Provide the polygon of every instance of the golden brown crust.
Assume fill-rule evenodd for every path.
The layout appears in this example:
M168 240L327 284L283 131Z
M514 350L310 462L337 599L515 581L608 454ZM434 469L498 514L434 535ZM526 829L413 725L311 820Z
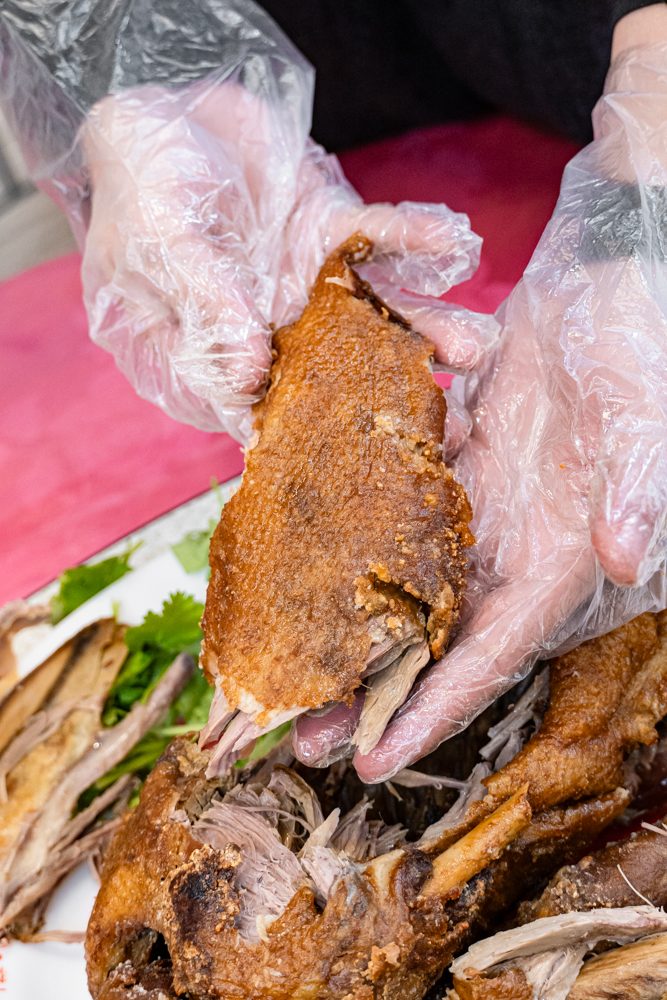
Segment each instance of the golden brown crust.
M414 958L417 936L411 922L411 906L432 866L419 851L395 851L342 879L322 912L317 911L312 890L304 887L296 892L282 915L268 926L266 939L255 943L241 939L233 925L240 898L232 882L238 857L235 849L216 850L194 841L176 813L205 788L205 757L184 740L175 740L147 780L139 805L116 835L105 860L101 886L89 924L86 945L89 988L94 999L114 1000L127 987L145 986L155 970L153 950L161 934L172 959L174 993L198 997L285 1000L292 997L368 1000L381 997L390 981L393 997L420 997L453 957L456 937L444 912L436 915L437 929L428 965ZM434 923L426 921L434 935Z
M369 255L371 243L357 234L328 258L315 284L311 299L299 321L274 335L275 358L267 397L256 408L258 442L249 450L242 486L225 508L211 543L211 576L204 618L202 663L210 675L218 675L230 706L235 708L243 691L250 692L265 709L279 711L297 706L318 707L331 700L350 700L364 669L371 642L366 622L368 609L354 605L360 580L392 582L417 599L425 610L432 653L442 655L459 612L465 584L465 547L474 542L467 526L472 514L465 493L441 460L446 403L430 372L431 344L406 324L394 322L389 311L374 298L348 265Z
M660 934L597 955L585 962L568 996L568 1000L658 1000L663 1000L667 991L667 934Z
M138 972L131 961L127 961L115 969L98 995L98 1000L178 1000L173 987L173 974L171 963L156 960Z
M463 951L475 940L496 930L498 916L505 913L523 897L538 888L556 868L579 856L604 828L624 811L630 798L622 788L614 792L594 800L569 806L558 806L532 817L531 822L508 847L501 856L467 884L459 899L450 905L450 918L456 927L460 921L467 921L469 930L460 937L459 950Z
M475 827L473 838L482 843L487 825L478 821L499 803L492 793L472 806L462 825L429 845L428 853L412 849L379 856L364 869L354 868L339 880L321 913L310 888L298 888L280 917L265 927L265 936L256 941L241 939L233 922L243 903L235 884L236 849L216 850L196 842L174 812L191 814L191 800L201 803L215 786L203 778L207 757L183 740L174 743L146 783L138 810L117 835L109 852L87 940L90 987L94 997L115 1000L121 977L134 976L138 985L148 982L156 961L151 951L160 933L173 962L174 990L195 998L237 997L241 1000L285 1000L294 996L309 1000L417 1000L454 956L494 928L499 916L548 879L556 869L579 858L599 833L625 810L631 796L620 786L584 799L584 791L610 782L623 755L638 738L651 739L652 725L662 712L667 661L665 626L667 615L646 615L552 664L551 697L543 727L529 744L540 751L521 754L490 779L530 777L535 802L548 803L558 794L563 800L541 810L507 843L499 857L494 845L464 853L481 861L465 871L466 885L443 882L442 892L430 893L435 874L461 855L467 841L438 859L448 837L459 839L468 823ZM664 853L660 834L637 839L619 851L639 880L644 863L633 844L650 845L654 868ZM543 728L562 762L576 761L555 783L553 769L541 772ZM583 785L575 757L567 757L568 740L579 743L592 771ZM663 894L665 880L657 875L652 885ZM502 982L485 979L485 984L504 989Z
M183 818L205 806L214 788L204 777L207 758L184 740L175 740L147 780L138 808L119 830L106 857L101 886L89 926L86 947L90 990L96 1000L134 999L130 989L151 991L159 978L168 997L185 992L193 999L237 997L241 1000L286 1000L294 996L325 1000L418 1000L454 957L488 929L523 894L587 844L628 802L623 789L602 799L540 814L512 841L501 856L479 828L489 856L480 859L469 882L438 894L429 892L434 867L422 851L408 848L381 855L363 869L354 865L339 881L321 912L309 887L298 889L280 917L265 927L265 937L255 942L241 938L233 924L243 902L234 881L240 854L233 846L218 850L194 840ZM159 961L168 951L172 965L166 969ZM165 942L156 954L161 935Z
M658 738L654 726L667 711L667 637L662 635L664 613L658 616L647 612L607 635L588 641L550 663L550 702L540 729L510 763L485 781L492 799L487 808L511 794L526 781L530 782L529 799L534 810L541 810L564 801L600 795L622 783L622 762L629 752L640 743L652 743Z
M638 892L655 906L664 907L667 903L667 835L643 830L622 842L609 845L604 849L581 859L578 863L559 869L538 899L522 904L520 911L522 923L545 917L576 911L584 911L599 907L622 907L636 904L639 900Z
M533 1000L534 996L533 987L528 982L522 969L510 968L493 977L482 975L473 975L469 980L454 976L454 987L460 1000Z
M153 917L157 899L157 889L172 871L185 862L199 845L190 835L188 826L168 821L172 812L185 804L195 788L206 785L203 775L203 759L195 747L183 739L172 744L159 761L146 784L150 794L142 794L140 807L124 816L122 825L105 856L101 885L87 932L86 949L89 988L93 996L99 995L109 972L129 960L135 968L143 965L137 949L146 948L146 960L157 937Z

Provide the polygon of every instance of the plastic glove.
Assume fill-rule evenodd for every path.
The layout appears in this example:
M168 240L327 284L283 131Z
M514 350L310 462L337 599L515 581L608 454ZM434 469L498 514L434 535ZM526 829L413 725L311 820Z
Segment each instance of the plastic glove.
M374 275L391 304L419 317L420 328L436 342L438 360L461 372L478 363L497 341L496 321L422 296L439 296L474 273L482 241L470 231L467 218L439 205L364 205L344 178L338 162L309 140L314 77L311 67L263 10L250 0L192 0L179 6L164 0L133 0L119 19L115 4L103 9L91 0L43 6L37 19L33 0L17 0L0 11L0 101L20 141L35 181L67 211L84 253L84 295L93 339L108 350L139 393L177 418L207 430L228 430L245 442L251 433L250 404L260 396L269 369L271 329L296 319L306 304L308 291L327 252L360 228L376 242Z
M307 119L295 130L290 108L260 99L235 82L208 80L183 90L148 87L107 97L92 109L85 127L83 149L92 180L92 213L86 237L83 268L84 294L93 339L114 354L118 364L142 396L152 400L176 418L209 430L226 429L247 441L251 427L250 405L259 398L271 363L270 341L272 329L295 320L306 304L309 289L327 253L359 228L376 242L374 277L389 303L419 317L420 329L437 342L437 359L461 371L479 363L497 339L496 321L422 296L437 296L474 272L481 242L470 230L467 218L439 205L364 205L344 178L336 159L307 139ZM401 293L402 286L420 295Z
M611 68L605 93L594 114L596 141L579 154L566 169L559 204L523 278L499 314L504 329L498 350L471 394L473 430L454 464L455 475L468 489L477 544L471 553L465 622L454 646L421 680L371 753L354 761L362 780L372 782L391 777L464 727L496 697L523 677L537 657L571 648L586 637L603 634L645 611L666 607L665 514L667 507L667 213L654 211L667 184L667 150L663 124L667 117L667 46L628 51ZM326 716L297 725L295 744L298 755L311 764L333 759L346 725L340 717L329 732ZM638 208L619 212L619 189L610 188L609 180L639 184L637 197L622 189L621 198L631 198Z

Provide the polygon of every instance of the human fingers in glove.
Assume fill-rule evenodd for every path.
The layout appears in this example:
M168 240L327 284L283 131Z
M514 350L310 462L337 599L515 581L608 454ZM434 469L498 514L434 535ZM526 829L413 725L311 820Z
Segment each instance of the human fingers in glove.
M374 270L383 293L407 312L419 310L422 328L438 343L440 360L467 369L494 343L496 324L488 318L402 293L401 288L436 297L471 274L478 260L480 241L470 230L466 218L438 205L403 204L366 206L346 182L336 160L307 139L305 119L300 134L293 127L290 105L256 96L238 83L212 78L182 90L148 87L107 97L94 106L85 125L83 151L91 175L92 211L84 248L84 293L93 339L111 351L138 391L178 418L210 430L228 429L246 441L251 429L250 405L259 398L269 370L271 329L295 320L306 304L309 289L327 253L359 228L372 238L376 247Z
M206 430L228 430L243 442L251 435L250 405L260 397L269 370L271 329L296 319L306 304L308 291L327 253L360 228L376 243L375 274L390 303L399 298L406 314L418 309L424 332L436 341L440 361L467 369L494 344L497 326L492 319L405 295L438 296L473 273L482 243L470 230L467 218L437 204L365 205L344 178L337 160L309 139L314 77L312 68L261 7L247 0L193 0L177 9L158 0L129 4L123 17L67 2L55 14L43 3L38 18L20 2L0 14L0 96L37 180L68 212L83 249L84 298L93 339L108 350L139 393L175 417Z
M38 171L70 205L81 192L92 195L92 222L86 256L86 298L95 336L110 347L141 393L179 417L209 429L229 427L242 439L248 432L247 412L268 364L269 324L288 321L305 303L305 290L326 250L354 229L366 227L380 248L373 279L378 291L437 343L440 360L464 370L482 360L496 333L492 323L445 306L408 297L403 291L437 294L468 275L476 256L475 239L458 216L433 206L363 207L344 181L335 163L307 141L310 93L309 70L281 34L250 5L229 2L225 27L242 25L232 45L223 31L215 70L202 78L201 69L212 50L203 48L195 78L135 87L122 37L104 50L120 54L109 78L117 81L114 96L99 99L83 122L81 145L60 155L57 140L67 119L59 93L52 114L36 109L30 140L43 124L51 145ZM577 518L593 522L593 538L603 563L617 541L622 552L635 551L631 533L637 528L647 541L642 573L656 564L655 539L660 539L660 493L646 502L656 481L650 461L618 462L608 427L628 429L622 400L637 397L620 381L617 396L600 391L596 368L588 381L570 367L570 357L585 357L581 344L601 345L614 379L625 369L618 359L626 348L638 364L641 386L650 385L659 349L636 353L633 338L622 335L622 347L598 340L599 328L577 318L588 301L583 293L564 307L573 281L568 269L587 230L590 186L570 206L569 231L557 217L551 235L553 252L524 284L525 303L508 310L508 331L523 329L523 311L541 352L544 370L533 384L507 383L508 399L485 377L476 415L476 439L482 432L485 464L481 480L471 446L461 453L461 476L468 460L471 492L481 526L479 552L471 573L470 605L486 644L482 650L486 673L463 653L454 683L456 710L434 699L416 714L409 709L395 726L417 719L408 751L397 727L395 745L377 770L358 764L376 777L410 753L417 756L471 716L520 670L572 607L582 603L577 634L613 627L590 598L591 587L602 587L599 566L586 570L591 532L572 569L544 583L539 544L536 566L522 557L516 538L541 539L549 500L558 494L541 451L560 423L548 409L542 433L530 438L532 462L519 470L536 487L524 495L501 476L520 440L484 422L485 408L512 427L506 407L527 392L526 405L539 413L565 395L582 431L574 445L585 472L574 477ZM614 179L626 151L631 178L643 161L642 139L658 131L639 125L633 146L625 135L661 91L656 83L630 93L630 105L617 115L620 140L594 147L592 179ZM658 285L649 244L636 259L643 262L632 307L655 304ZM615 281L612 263L591 260L583 283L587 291ZM633 412L653 443L663 415L650 392L644 413ZM536 358L529 338L502 355L520 379L523 365ZM170 60L148 35L141 61L144 67L158 54L158 80ZM644 167L638 217L643 221L655 187ZM555 508L568 527L562 534L568 544L576 534L567 504ZM190 9L213 19L224 6L201 0ZM585 331L575 351L561 335L572 328ZM136 222L135 236L117 225L124 212ZM631 603L617 594L609 606L626 615ZM497 518L492 507L498 495L510 506ZM435 692L447 692L447 681L433 674ZM133 24L132 53L145 39ZM113 191L120 193L113 215L106 208ZM555 390L549 367L564 376ZM70 183L78 167L88 179ZM602 221L620 214L603 209ZM610 91L608 107L621 107ZM35 96L26 85L26 108ZM661 449L650 444L656 463ZM621 309L621 331L629 321ZM531 534L529 513L538 520Z
M660 5L629 16L617 29L617 54L595 115L596 141L579 154L566 169L558 207L522 279L499 315L504 327L498 351L483 374L473 404L471 434L454 463L455 476L465 486L473 509L472 528L478 542L470 559L467 613L461 632L448 654L426 672L371 753L354 757L361 779L372 782L389 778L468 724L490 701L522 677L536 657L612 629L645 610L666 606L665 515L667 508L667 150L662 131L667 111L667 7ZM294 741L298 756L311 763L333 759L349 734L341 707L327 729L327 718L298 720Z

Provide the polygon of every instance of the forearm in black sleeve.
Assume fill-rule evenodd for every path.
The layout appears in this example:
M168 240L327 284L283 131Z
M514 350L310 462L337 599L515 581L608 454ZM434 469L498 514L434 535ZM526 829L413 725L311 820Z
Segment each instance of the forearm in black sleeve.
M417 26L430 38L452 73L481 99L504 111L559 132L584 144L592 139L591 112L602 91L610 59L613 30L618 20L631 11L650 5L655 0L404 0Z
M647 5L654 0L362 0L262 0L263 5L315 67L317 73L313 135L333 150L424 124L466 118L494 108L585 142L592 137L590 113L602 90L610 58L612 34L617 20L631 11Z

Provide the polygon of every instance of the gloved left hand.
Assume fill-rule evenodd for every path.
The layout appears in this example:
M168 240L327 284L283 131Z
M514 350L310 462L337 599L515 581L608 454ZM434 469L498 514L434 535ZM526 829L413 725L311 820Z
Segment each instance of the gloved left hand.
M667 200L667 146L663 137L667 109L667 44L628 50L612 65L605 93L594 114L596 140L566 167L559 203L525 275L497 316L504 326L499 346L471 393L472 432L453 465L456 478L465 485L473 510L472 529L478 544L471 550L466 614L461 632L446 657L432 666L397 713L374 751L353 761L364 782L386 780L468 725L492 700L524 676L536 658L609 631L646 610L662 610L667 604ZM294 743L299 758L312 765L333 759L346 727L338 709L335 730L327 729L327 717L297 721Z

